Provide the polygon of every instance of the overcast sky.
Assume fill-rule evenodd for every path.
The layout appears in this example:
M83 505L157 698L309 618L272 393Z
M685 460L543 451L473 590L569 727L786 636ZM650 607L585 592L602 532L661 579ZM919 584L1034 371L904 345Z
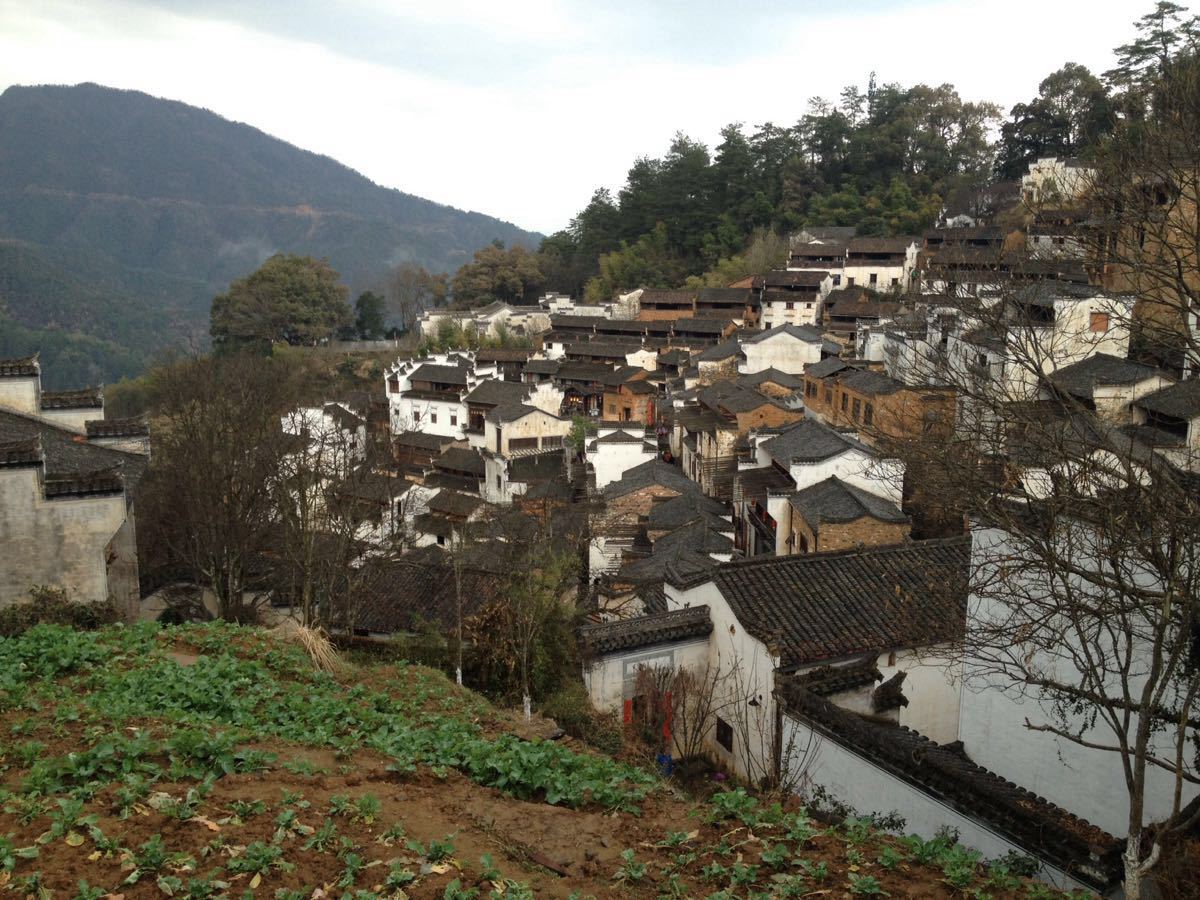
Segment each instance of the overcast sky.
M1068 60L1102 71L1112 64L1112 48L1132 37L1132 21L1153 6L1151 0L872 0L765 2L618 0L440 0L421 2L292 0L0 0L0 85L92 82L138 90L204 107L351 166L381 184L467 209L482 211L547 234L564 226L599 186L618 187L637 155L662 155L676 129L712 144L720 127L730 121L792 123L803 114L810 96L835 97L846 83L864 84L872 68L880 82L952 82L966 99L996 101L1006 108L1035 94L1039 80Z

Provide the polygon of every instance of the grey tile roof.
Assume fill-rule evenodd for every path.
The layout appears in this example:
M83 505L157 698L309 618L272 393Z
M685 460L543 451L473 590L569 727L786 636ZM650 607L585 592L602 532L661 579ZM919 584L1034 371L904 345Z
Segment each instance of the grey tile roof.
M467 386L468 371L466 367L458 366L450 366L426 363L419 366L409 375L410 381L424 381L432 383L460 385Z
M486 379L465 395L464 399L465 403L489 406L497 406L503 404L518 404L524 402L531 387L519 383L495 379Z
M660 485L679 494L690 492L699 492L699 486L684 475L679 468L658 459L654 459L627 470L620 479L605 486L603 492L606 499L613 500L652 485Z
M454 438L417 431L408 431L395 434L392 439L396 446L427 450L433 452L439 452L455 442Z
M698 292L690 290L643 289L639 302L655 306L663 305L691 307Z
M700 362L718 362L738 357L741 352L741 341L739 335L735 334L729 338L705 349L697 358Z
M109 471L120 473L129 494L134 495L148 463L148 458L142 454L130 453L82 440L79 434L42 420L0 408L0 443L12 443L38 438L41 442L47 474L55 474L79 476Z
M440 513L457 518L467 518L484 503L479 497L443 488L428 502L428 509L432 512Z
M807 690L824 697L838 693L872 685L883 678L876 664L876 656L872 653L859 660L848 664L826 665L800 671L792 679Z
M499 424L516 421L533 413L541 412L538 408L519 402L513 403L504 403L493 408L486 413L487 420Z
M970 818L985 822L1031 855L1047 861L1097 889L1103 895L1119 881L1121 869L1120 853L1123 843L1101 829L971 761L958 744L940 745L907 728L872 721L843 708L806 688L801 677L780 679L775 694L788 714L800 716L826 738L879 765L883 769Z
M583 644L596 654L609 654L662 644L682 642L706 637L713 629L708 607L697 607L660 613L612 622L584 625L580 630L580 637Z
M748 302L751 292L749 288L706 288L700 289L697 295L697 303L744 303Z
M1152 412L1180 419L1188 420L1200 416L1200 379L1193 378L1168 387L1143 397L1135 404Z
M765 383L772 383L788 389L795 390L802 388L804 383L802 377L783 372L773 367L770 367L757 373L739 376L737 380L737 384L748 387L756 388Z
M818 362L810 364L805 367L805 375L811 376L817 378L824 378L844 370L852 367L851 364L837 357L829 357Z
M672 530L701 518L711 524L718 524L713 520L718 517L722 518L730 514L729 509L721 502L698 493L690 493L659 502L652 507L647 520L648 527L653 531Z
M764 278L764 284L768 287L785 287L790 288L795 287L817 289L829 273L822 271L801 271L775 270L768 273Z
M789 336L808 343L816 343L822 341L822 334L818 329L807 326L800 326L789 324L783 324L763 331L745 340L746 344L757 344L781 335Z
M740 500L765 502L768 492L793 489L795 485L791 477L772 465L763 467L741 470L735 476L733 495L734 500Z
M719 565L710 577L745 629L764 644L777 644L784 668L899 648L926 647L961 637L965 623L970 537L963 537L844 552L755 559ZM704 575L697 579L673 579L680 587L704 582Z
M815 531L825 524L848 523L868 516L889 523L903 523L910 520L895 504L883 498L843 481L835 476L831 477L804 489L789 497L789 503Z
M903 384L882 373L872 371L864 369L857 369L848 372L841 376L840 380L841 384L861 393L873 395L886 395L894 393L904 388Z
M560 366L560 362L556 360L544 359L531 359L523 366L523 371L533 374L542 374L553 375L557 373Z
M775 461L787 467L792 461L810 462L828 459L850 450L858 449L870 453L870 450L853 438L832 429L814 419L805 419L759 446Z
M36 353L27 357L4 359L0 359L0 377L29 377L36 376L40 373L39 355Z
M479 477L483 477L485 473L485 464L483 458L475 449L460 447L448 447L434 462L436 467L445 471L463 472Z
M617 430L596 438L590 443L597 444L608 444L643 443L645 439L644 432L640 434L635 434L622 430Z
M697 396L701 404L711 409L734 413L751 411L766 405L778 405L776 400L752 388L746 387L734 381L721 381L701 391Z
M1127 385L1165 374L1155 367L1103 353L1098 353L1080 361L1058 369L1049 377L1050 381L1062 390L1077 397L1092 399L1096 385Z
M78 390L56 391L42 391L40 399L40 407L45 410L56 409L99 409L103 407L103 395L101 390L97 388L87 388Z
M107 419L89 420L85 422L85 430L89 438L124 437L148 437L150 433L148 422L144 416L117 419Z

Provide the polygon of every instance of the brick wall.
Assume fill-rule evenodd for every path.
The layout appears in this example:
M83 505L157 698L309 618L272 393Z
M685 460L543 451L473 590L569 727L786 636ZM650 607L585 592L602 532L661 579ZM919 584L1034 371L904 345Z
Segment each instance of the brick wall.
M902 542L909 537L909 526L905 523L888 523L868 516L846 523L825 523L816 534L800 515L792 511L791 553L813 553L852 549L858 546L884 546ZM807 550L800 549L806 546Z

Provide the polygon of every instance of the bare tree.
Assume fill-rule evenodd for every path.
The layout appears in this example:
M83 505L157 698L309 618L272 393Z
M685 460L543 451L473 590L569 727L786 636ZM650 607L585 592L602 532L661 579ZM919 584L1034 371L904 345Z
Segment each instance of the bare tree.
M280 414L292 405L291 375L284 362L242 354L223 358L200 357L174 363L156 372L155 383L159 406L155 422L155 448L144 493L146 530L164 545L166 556L213 593L220 618L242 622L255 620L263 598L264 552L274 528L275 510L272 485L288 445L280 426Z
M415 263L408 262L396 266L387 275L384 290L390 306L399 321L399 328L403 331L410 330L421 313L426 309L444 304L448 290L446 275L434 275Z

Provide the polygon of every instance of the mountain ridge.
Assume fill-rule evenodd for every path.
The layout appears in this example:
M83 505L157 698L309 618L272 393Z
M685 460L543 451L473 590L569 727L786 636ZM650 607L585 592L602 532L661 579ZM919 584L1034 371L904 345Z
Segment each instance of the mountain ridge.
M10 86L0 96L0 240L21 242L26 252L0 254L0 354L31 352L40 338L69 346L72 335L107 341L134 354L118 367L104 362L89 368L73 357L68 372L57 371L55 353L43 357L49 383L99 381L132 374L153 355L173 344L195 345L205 341L210 298L277 251L326 257L354 292L377 286L388 267L410 260L434 271L452 271L492 240L536 246L541 236L482 213L462 210L380 185L332 158L294 146L251 125L226 119L211 111L137 91L84 85ZM68 282L85 288L68 294L101 294L108 308L100 327L89 309L45 295L46 285Z

